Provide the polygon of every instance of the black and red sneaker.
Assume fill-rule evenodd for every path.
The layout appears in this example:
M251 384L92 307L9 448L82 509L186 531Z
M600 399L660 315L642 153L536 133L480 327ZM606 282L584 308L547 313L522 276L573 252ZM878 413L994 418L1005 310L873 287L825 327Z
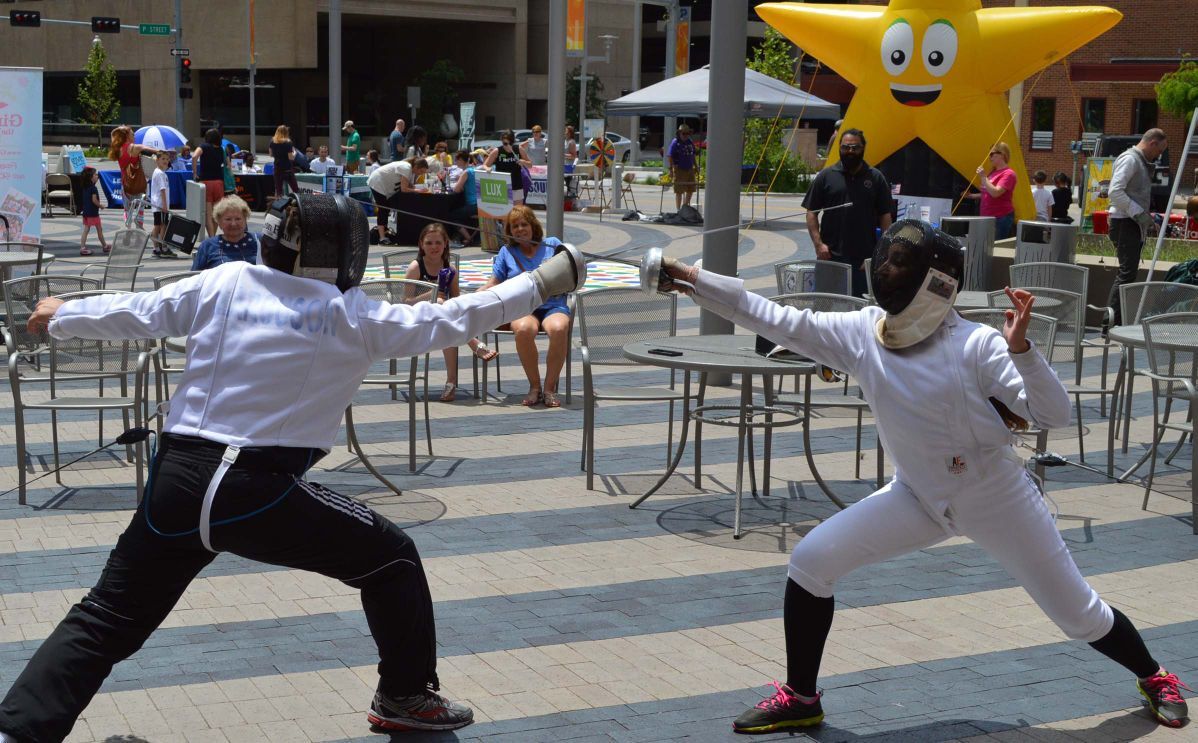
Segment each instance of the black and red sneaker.
M754 707L741 714L733 723L733 731L739 733L766 733L791 728L814 726L822 722L824 715L820 701L820 694L811 702L805 702L797 696L789 686L775 682L770 682L776 691L773 695L763 700Z
M401 697L390 697L376 690L367 719L372 725L389 730L422 730L445 731L465 727L473 722L473 710L465 705L451 701L432 691L428 690L420 694Z
M1147 679L1137 681L1139 692L1147 699L1149 709L1161 724L1172 727L1180 727L1188 720L1188 707L1179 689L1191 690L1174 674L1168 673L1162 669L1158 674Z

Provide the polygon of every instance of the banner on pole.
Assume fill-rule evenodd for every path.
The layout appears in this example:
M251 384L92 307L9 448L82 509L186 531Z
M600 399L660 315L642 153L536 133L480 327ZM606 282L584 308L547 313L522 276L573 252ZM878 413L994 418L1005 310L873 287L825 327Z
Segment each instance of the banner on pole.
M679 76L689 72L690 61L689 56L691 8L683 5L679 10L679 21L676 29L674 71L674 76Z
M31 243L40 243L41 194L45 176L43 166L42 149L43 73L41 68L0 67L0 218L0 230L4 240Z
M469 150L473 149L473 144L475 132L475 102L461 102L459 116L459 149L464 149Z
M585 33L586 29L585 10L585 0L567 0L566 47L566 56L571 57L580 57L585 55Z

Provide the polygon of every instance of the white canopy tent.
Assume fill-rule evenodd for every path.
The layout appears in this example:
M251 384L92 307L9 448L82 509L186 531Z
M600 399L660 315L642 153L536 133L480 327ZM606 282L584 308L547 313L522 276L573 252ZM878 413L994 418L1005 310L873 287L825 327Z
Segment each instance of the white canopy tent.
M707 117L709 108L708 96L709 68L705 66L699 69L655 84L606 103L606 115L611 116L675 116ZM840 106L804 92L776 79L746 68L744 111L746 117L769 118L779 115L783 118L799 118L807 120L835 120L841 118Z

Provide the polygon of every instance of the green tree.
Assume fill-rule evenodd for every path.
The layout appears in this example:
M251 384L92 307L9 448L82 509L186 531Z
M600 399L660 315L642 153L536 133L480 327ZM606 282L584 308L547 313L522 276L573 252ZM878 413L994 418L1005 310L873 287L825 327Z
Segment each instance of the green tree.
M454 84L462 82L465 78L465 72L450 60L440 59L417 78L417 84L420 88L421 104L417 112L417 122L429 132L430 143L439 138L443 114L458 99Z
M117 76L115 68L108 60L108 56L102 44L96 41L91 47L85 67L84 76L77 89L77 100L82 112L82 119L96 130L98 147L104 143L102 139L104 125L114 122L120 112L120 103L117 97Z
M565 107L566 112L565 117L566 124L577 128L579 124L579 82L580 66L576 66L567 76ZM588 72L586 110L588 118L602 118L604 113L604 101L602 97L604 86L601 80L593 72Z
M1190 60L1182 63L1176 71L1164 75L1155 87L1159 107L1163 110L1181 117L1188 123L1192 117L1195 109L1198 105L1198 62Z
M760 164L754 183L768 185L773 181L773 191L793 192L804 188L811 170L802 160L790 154L786 147L786 134L795 124L794 119L752 118L745 121L744 136L744 159L749 164ZM748 68L779 80L789 85L795 80L795 47L781 33L767 26L764 39L753 48L751 57L747 64Z

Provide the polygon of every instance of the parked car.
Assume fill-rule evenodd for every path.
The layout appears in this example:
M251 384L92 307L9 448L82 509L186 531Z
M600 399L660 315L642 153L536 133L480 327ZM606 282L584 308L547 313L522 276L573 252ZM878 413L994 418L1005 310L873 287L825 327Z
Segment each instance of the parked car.
M500 138L504 130L497 130L476 135L474 142L474 148L483 148L489 151L500 146ZM531 129L517 129L513 131L517 146L524 141L532 137L532 133Z
M624 163L628 163L631 156L632 141L627 137L616 132L608 131L605 136L612 141L616 154L616 159ZM503 130L484 133L475 139L474 147L489 150L500 146L500 137ZM531 138L532 134L531 129L514 129L514 133L517 145ZM557 138L546 132L545 137L549 143L558 142Z

